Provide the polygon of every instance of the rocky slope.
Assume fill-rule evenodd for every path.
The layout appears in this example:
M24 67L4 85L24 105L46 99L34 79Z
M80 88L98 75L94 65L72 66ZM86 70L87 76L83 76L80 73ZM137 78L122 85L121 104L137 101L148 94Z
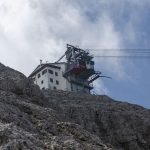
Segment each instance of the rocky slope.
M0 150L62 150L75 149L80 150L84 149L87 150L91 149L100 150L109 150L110 148L104 144L100 138L84 129L83 127L77 124L65 121L65 120L57 111L50 107L50 103L46 97L43 94L37 86L36 86L28 79L22 74L10 68L0 64Z
M89 132L94 134L100 137L105 143L113 145L115 149L124 150L150 150L150 110L144 108L139 106L112 100L112 99L105 95L101 96L91 96L93 95L71 93L60 91L54 92L56 91L44 91L46 97L49 98L49 103L53 109L62 114L67 121L75 123L80 125Z
M125 103L115 101L106 96L95 96L84 94L78 94L69 92L57 91L42 91L21 73L14 70L1 64L0 65L0 150L135 150L150 150L150 110L146 109L142 107Z

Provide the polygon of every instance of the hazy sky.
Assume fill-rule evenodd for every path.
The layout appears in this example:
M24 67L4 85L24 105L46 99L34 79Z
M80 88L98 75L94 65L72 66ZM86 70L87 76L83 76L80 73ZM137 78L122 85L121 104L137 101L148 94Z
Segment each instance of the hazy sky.
M4 63L4 64L23 72L27 77L39 63L40 58L44 61L54 62L56 60L65 52L67 43L79 46L84 49L112 49L135 48L150 48L150 1L148 0L81 0L6 0L0 0L0 62ZM106 58L95 58L96 65L96 69L113 78L112 80L104 79L98 80L95 84L96 87L95 92L98 94L107 94L112 97L121 100L142 105L146 107L150 108L150 78L149 80L150 72L149 66L150 62L150 59L140 59ZM95 56L103 54L98 51L91 51ZM107 51L106 54L115 55L112 51ZM115 54L122 54L122 51L116 50Z

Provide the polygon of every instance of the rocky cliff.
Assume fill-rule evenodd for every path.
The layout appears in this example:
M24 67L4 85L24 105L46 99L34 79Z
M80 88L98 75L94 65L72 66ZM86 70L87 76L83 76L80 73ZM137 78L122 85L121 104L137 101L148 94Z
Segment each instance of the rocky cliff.
M144 108L136 105L115 101L107 96L95 96L70 92L56 91L52 91L48 90L42 91L21 73L10 68L0 64L0 150L150 150L150 110Z

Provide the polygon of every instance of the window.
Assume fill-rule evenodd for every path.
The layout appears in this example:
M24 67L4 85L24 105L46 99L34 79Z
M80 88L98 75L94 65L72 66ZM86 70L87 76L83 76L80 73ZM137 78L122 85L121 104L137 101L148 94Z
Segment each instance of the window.
M42 70L42 75L43 75L47 73L47 69L46 68L43 72Z
M42 75L38 74L38 78L42 77L40 76Z
M48 73L53 74L53 71L51 70L48 71L50 72Z
M42 80L41 83L42 84L45 82Z
M53 82L53 79L51 78L50 77L50 82L54 83Z
M71 91L73 91L73 86L71 82Z
M54 85L54 90L56 90L57 89Z
M94 61L91 61L90 64L93 65L94 65Z
M56 80L56 84L59 85L59 81Z
M55 72L55 76L58 76L58 72Z
M77 87L77 91L79 91L78 86Z

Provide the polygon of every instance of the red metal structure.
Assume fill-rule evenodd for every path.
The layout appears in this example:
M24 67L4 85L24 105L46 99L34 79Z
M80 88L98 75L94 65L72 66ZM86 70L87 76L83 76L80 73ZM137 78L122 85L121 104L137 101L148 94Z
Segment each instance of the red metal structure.
M58 62L64 57L66 56L67 63L66 64L66 70L63 75L68 81L74 83L82 85L84 91L84 88L88 88L89 90L93 89L93 86L91 84L92 82L100 77L101 72L96 72L94 68L94 63L93 59L94 57L87 51L81 49L77 47L67 44L67 50L63 56L56 62Z

